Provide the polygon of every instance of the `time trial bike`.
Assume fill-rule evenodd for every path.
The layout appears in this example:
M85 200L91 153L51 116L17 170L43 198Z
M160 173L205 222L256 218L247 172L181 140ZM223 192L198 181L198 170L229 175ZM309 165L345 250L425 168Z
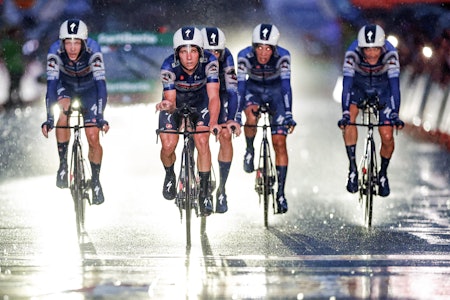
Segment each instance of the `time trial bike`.
M181 125L179 131L171 131L158 129L157 134L163 133L183 135L183 147L181 157L180 170L177 182L177 193L175 199L175 203L179 210L180 214L180 220L183 221L183 211L184 211L186 230L186 240L187 248L191 247L191 229L192 211L197 217L201 217L201 233L205 232L206 224L206 216L201 214L199 206L200 180L195 165L195 149L194 134L210 133L208 130L196 130L195 125L193 121L198 113L195 108L184 104L176 110L173 115L180 119ZM210 196L215 188L215 179L214 172L211 168L211 175L209 185L209 194Z
M263 125L244 125L250 127L262 128L262 137L259 154L258 167L256 170L255 186L255 190L259 196L259 203L263 205L263 214L264 226L268 228L270 207L272 207L273 213L276 214L274 186L277 181L276 171L272 157L272 152L268 137L268 129L275 125L270 125L270 114L268 104L259 106L257 110L253 112L257 118L263 117Z
M393 126L390 124L379 124L379 111L384 107L380 104L378 95L375 90L370 89L366 91L366 96L364 100L358 104L358 108L362 111L360 123L350 123L349 126L359 126L368 128L364 146L364 151L358 166L358 170L360 177L358 183L359 202L364 212L363 221L364 225L368 228L372 227L373 205L374 198L377 194L378 183L378 173L377 158L374 135L373 136L374 128L381 126Z
M93 127L97 125L84 125L82 117L82 105L77 101L73 101L68 110L64 112L68 117L70 125L71 120L75 120L75 124L66 126L55 126L55 128L73 129L73 137L69 174L69 186L74 204L77 234L80 242L85 232L85 219L86 205L91 203L91 170L83 156L82 135L82 128Z

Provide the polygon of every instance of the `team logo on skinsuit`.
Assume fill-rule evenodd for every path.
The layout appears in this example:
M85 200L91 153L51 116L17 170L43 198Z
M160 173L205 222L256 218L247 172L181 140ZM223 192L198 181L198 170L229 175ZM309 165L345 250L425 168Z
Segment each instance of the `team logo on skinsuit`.
M52 69L55 69L57 64L56 60L53 58L48 60L48 65L46 66Z

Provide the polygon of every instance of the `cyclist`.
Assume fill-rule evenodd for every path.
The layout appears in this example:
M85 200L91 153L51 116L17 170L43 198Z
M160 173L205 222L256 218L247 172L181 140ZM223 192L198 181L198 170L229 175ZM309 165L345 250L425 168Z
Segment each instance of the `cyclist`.
M277 207L277 213L285 213L288 209L287 202L284 191L288 165L288 154L286 144L286 137L288 133L292 133L296 124L292 115L292 92L290 80L291 76L291 60L289 51L279 46L278 42L280 34L276 26L271 24L259 24L254 28L252 38L252 45L238 52L238 68L237 72L238 84L238 101L246 116L246 125L256 125L258 120L254 113L260 105L268 103L271 114L271 124L279 126L271 126L272 142L275 152L275 160L278 182L278 188L276 197ZM248 173L254 172L254 140L256 133L256 128L247 126L244 129L246 140L246 150L244 158L244 170Z
M88 28L82 20L76 19L68 19L61 24L59 34L59 39L50 46L47 57L47 88L46 99L47 119L41 126L43 135L48 138L48 133L54 128L53 104L58 103L60 110L57 126L68 126L69 122L67 112L73 98L79 97L83 108L84 125L93 124L97 126L84 128L89 146L88 158L92 169L92 186L93 196L92 203L97 205L104 202L104 197L99 178L103 151L99 137L100 129L106 133L109 129L109 124L104 118L103 114L107 101L107 94L104 62L100 47L97 42L88 37ZM56 184L60 188L68 188L68 179L67 150L70 138L70 129L56 128L56 135L57 145L60 161Z
M233 155L233 148L231 138L234 132L238 137L240 133L240 124L235 121L238 112L237 91L237 81L234 60L230 50L225 46L226 38L222 30L216 27L206 27L201 30L203 35L204 43L204 49L213 53L218 60L219 66L220 92L220 96L221 106L218 123L227 127L227 131L223 129L219 138L220 146L218 157L219 170L220 174L220 183L216 193L216 213L224 213L228 210L225 186L228 177Z
M346 126L350 123L354 123L359 112L357 104L366 97L366 90L370 88L376 91L382 108L379 114L379 124L391 124L392 126L380 126L379 131L381 139L381 147L380 151L381 163L378 180L379 186L378 194L384 198L390 194L389 182L387 176L387 168L394 150L393 126L401 129L404 125L403 121L399 118L400 98L399 78L400 72L399 59L397 51L393 45L385 39L385 32L379 25L371 24L362 27L359 31L357 39L350 45L346 52L343 67L342 115L342 119L339 120L338 125L343 131L343 136L349 163L349 171L346 189L351 193L356 193L358 189L358 175L355 154L357 139L357 126Z
M164 130L176 130L179 126L177 118L172 116L174 110L184 102L196 108L199 114L195 124L198 131L208 130L212 132L216 130L219 136L221 128L217 123L220 107L219 91L218 62L214 55L209 52L203 50L203 39L201 31L197 28L185 26L177 30L173 37L174 55L167 56L161 67L161 77L163 88L163 100L156 105L156 109L161 112L159 116L159 129ZM194 134L195 145L198 152L198 158L197 167L199 171L200 183L200 191L199 195L200 211L203 216L207 216L213 212L212 200L209 194L209 180L211 172L211 154L209 146L209 133ZM174 165L176 158L175 151L178 140L178 135L160 133L162 145L160 156L166 172L163 188L163 196L168 200L174 199L176 195L176 176L174 170Z

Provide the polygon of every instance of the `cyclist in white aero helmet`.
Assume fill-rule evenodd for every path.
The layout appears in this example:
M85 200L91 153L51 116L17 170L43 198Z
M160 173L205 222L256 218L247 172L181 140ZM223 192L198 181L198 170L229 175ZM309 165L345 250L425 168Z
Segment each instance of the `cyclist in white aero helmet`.
M107 95L104 60L98 43L92 39L88 37L88 28L82 20L76 19L68 19L61 24L59 34L59 40L54 42L49 49L47 57L47 90L46 97L47 119L41 126L43 135L48 138L48 133L54 128L53 106L57 103L61 109L57 122L57 126L68 126L67 112L72 100L77 97L81 100L82 112L85 125L97 125L85 128L89 146L89 159L92 171L92 178L93 204L100 204L104 202L104 197L99 178L103 149L100 143L99 131L109 131L109 124L104 118L104 111L107 101ZM56 135L60 164L57 174L56 185L61 188L68 188L68 181L67 150L70 138L70 129L56 128Z
M254 141L256 133L256 127L250 127L256 125L258 120L253 112L257 110L259 106L268 104L271 115L271 124L272 142L275 153L275 163L277 172L278 186L276 197L276 213L286 213L288 209L287 200L285 196L285 186L288 164L288 155L286 143L287 134L293 132L297 122L293 121L292 108L291 67L291 57L288 50L278 45L280 33L277 27L272 24L259 24L254 29L252 35L252 45L238 52L238 71L237 69L239 111L245 110L246 121L244 129L246 141L246 150L244 158L244 171L250 173L254 171Z
M217 131L220 137L221 126L218 125L218 118L220 107L219 91L218 62L213 54L203 51L203 38L199 29L188 25L177 30L173 37L173 44L174 54L167 57L161 65L161 78L163 89L163 100L155 106L159 113L159 127L160 131L177 130L180 125L177 118L171 116L176 108L184 104L195 107L197 112L201 112L195 124L198 131ZM211 154L209 144L209 132L194 135L195 145L198 151L198 161L197 166L200 178L200 191L199 195L200 213L204 216L208 216L213 212L212 197L209 193L209 180L211 172ZM166 172L163 188L163 195L165 199L170 200L174 199L176 195L176 176L174 170L175 152L179 137L175 134L160 132L162 146L160 156Z
M344 60L343 69L342 114L342 118L338 121L338 125L343 131L343 136L349 163L349 170L346 188L351 193L356 193L358 189L358 173L355 155L357 139L357 126L346 126L355 122L359 112L358 104L366 98L366 94L368 89L377 94L382 108L379 112L379 123L393 126L379 126L381 141L380 155L381 159L381 166L378 176L378 194L383 197L389 196L390 192L389 182L387 176L387 168L393 153L394 148L393 125L401 129L404 125L403 121L399 118L400 100L400 89L399 82L400 70L398 52L392 44L385 39L385 32L381 26L374 24L368 24L359 30L357 38L347 49Z
M201 30L203 35L204 45L204 50L213 53L218 60L219 64L220 96L221 105L218 123L227 129L223 130L219 138L220 146L218 158L220 181L216 194L216 213L224 213L228 210L226 189L225 188L233 156L233 147L231 138L233 134L239 135L241 130L240 124L236 121L238 117L237 86L237 81L234 61L233 56L230 51L226 46L226 37L222 30L216 27L206 27Z

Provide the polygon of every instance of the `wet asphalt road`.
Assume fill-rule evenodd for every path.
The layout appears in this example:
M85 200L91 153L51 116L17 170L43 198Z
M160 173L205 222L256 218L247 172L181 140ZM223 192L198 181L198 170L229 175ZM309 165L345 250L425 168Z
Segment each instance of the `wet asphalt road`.
M111 104L107 113L112 130L102 138L104 154L101 178L106 198L104 205L88 208L86 224L87 234L80 245L77 241L70 191L55 188L57 161L54 133L47 141L40 133L40 124L45 118L41 104L1 115L0 187L0 295L5 299L349 299L353 298L442 299L450 298L450 243L449 220L450 192L450 155L437 146L413 139L405 132L400 131L396 137L396 150L389 169L392 194L387 198L376 198L372 231L362 227L362 214L356 195L348 194L344 188L347 162L340 131L335 125L339 115L339 104L332 101L327 91L316 93L305 92L297 97L294 114L299 125L288 139L290 162L286 194L290 211L285 215L270 215L268 230L263 227L263 213L254 190L254 175L242 172L242 160L245 145L243 137L234 138L235 156L227 186L229 210L224 216L216 214L207 218L206 233L200 235L200 222L195 218L191 249L186 249L184 222L172 201L164 200L160 192L164 174L159 158L160 145L156 144L154 104L124 106ZM219 146L211 139L214 160Z

